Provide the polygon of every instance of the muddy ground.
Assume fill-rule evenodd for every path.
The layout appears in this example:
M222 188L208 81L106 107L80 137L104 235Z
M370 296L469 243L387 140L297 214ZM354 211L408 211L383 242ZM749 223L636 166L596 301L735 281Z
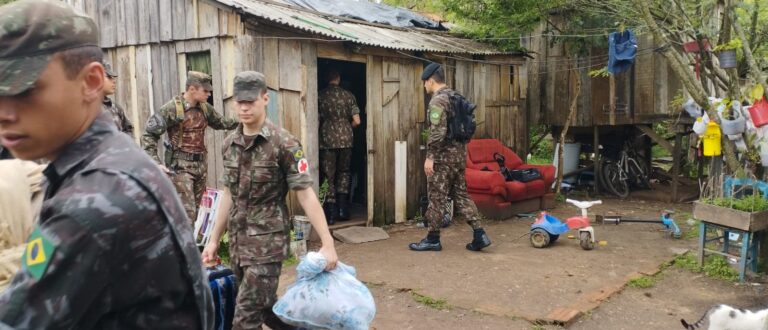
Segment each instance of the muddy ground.
M660 266L686 251L694 251L697 243L694 238L675 240L665 235L661 225L647 224L595 225L595 238L606 243L590 251L581 250L578 240L563 237L547 249L532 248L526 235L533 218L514 218L502 221L488 221L485 226L493 242L492 246L482 253L468 252L463 246L471 240L471 229L463 224L454 224L442 232L443 251L415 253L407 249L407 243L418 241L425 235L425 230L416 226L398 225L389 229L390 240L354 245L337 243L340 260L357 268L359 278L369 285L377 303L377 314L371 328L379 329L553 329L565 327L577 329L681 329L679 318L695 320L709 307L720 302L747 308L758 307L766 303L765 286L757 284L738 284L712 279L696 273L673 267L661 270ZM690 205L630 200L604 199L604 204L590 208L590 216L620 214L626 217L657 219L663 209L676 209L675 218L685 232L691 228L684 223L690 213ZM631 278L660 273L653 288L641 289L625 286ZM562 219L579 213L575 207L561 203L550 213ZM293 282L295 277L294 267L287 267L281 279L282 286Z

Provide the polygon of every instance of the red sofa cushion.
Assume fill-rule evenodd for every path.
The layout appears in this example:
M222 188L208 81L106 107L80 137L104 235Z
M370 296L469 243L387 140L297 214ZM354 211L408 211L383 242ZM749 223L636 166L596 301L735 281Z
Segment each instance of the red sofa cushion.
M507 191L505 188L505 181L500 172L488 171L482 171L468 168L465 172L467 187L468 192L480 193L492 195L499 195L502 199L507 199Z
M507 200L512 201L517 201L524 200L536 197L540 197L536 195L529 195L526 183L524 183L517 181L509 181L505 183L507 194Z
M498 163L493 158L494 153L498 153L505 157L505 168L514 169L523 164L522 160L510 149L506 147L499 141L495 139L472 139L467 145L467 158L466 163L468 168L483 169L486 165L490 170L498 171L499 169Z

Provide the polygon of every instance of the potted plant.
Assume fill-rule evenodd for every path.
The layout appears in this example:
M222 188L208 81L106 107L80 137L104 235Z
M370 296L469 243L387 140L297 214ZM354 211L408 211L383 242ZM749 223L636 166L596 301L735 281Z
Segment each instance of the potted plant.
M695 218L714 224L742 230L750 232L754 232L768 228L768 200L763 197L756 189L753 194L738 198L731 196L727 197L707 198L694 202L694 206L693 213Z
M731 68L735 68L737 65L737 50L742 47L742 43L740 39L736 38L724 44L719 45L714 48L713 51L718 53L718 57L721 68L726 69Z

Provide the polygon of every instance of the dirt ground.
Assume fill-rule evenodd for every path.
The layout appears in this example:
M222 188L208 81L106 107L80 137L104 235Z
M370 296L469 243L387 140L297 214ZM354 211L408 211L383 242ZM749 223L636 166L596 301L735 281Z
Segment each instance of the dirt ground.
M637 289L624 286L630 278L659 272L659 266L688 250L695 251L696 239L672 239L662 233L662 225L648 224L595 225L596 239L607 242L591 251L581 250L577 240L563 237L547 249L532 248L526 235L533 218L515 218L502 221L487 221L485 226L493 242L492 246L482 253L468 252L463 246L471 240L471 230L464 224L454 224L442 232L443 251L415 253L407 249L407 243L418 241L425 235L425 229L414 226L401 225L390 228L388 240L355 245L337 243L337 248L341 261L356 267L359 279L369 284L377 304L377 314L371 326L375 329L554 329L562 327L545 322L568 318L569 313L580 313L580 317L567 327L577 329L681 329L679 319L696 320L709 307L720 302L746 308L758 307L766 302L764 286L752 284L740 285L712 279L685 270L670 268L664 270L655 286L647 289ZM618 214L627 217L656 220L664 209L676 209L675 219L685 231L690 228L684 223L691 211L689 204L670 204L632 200L604 199L604 203L590 209L590 216ZM551 213L561 219L578 214L578 209L570 205L559 204ZM281 279L282 287L294 281L296 267L287 267Z

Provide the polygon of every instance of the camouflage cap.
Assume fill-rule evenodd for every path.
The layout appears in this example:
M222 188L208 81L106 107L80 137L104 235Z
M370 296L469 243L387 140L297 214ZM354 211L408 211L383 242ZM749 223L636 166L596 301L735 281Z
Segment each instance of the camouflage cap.
M110 64L106 64L106 63L102 66L104 66L105 73L107 77L111 78L115 78L119 76L117 75L116 75L112 69Z
M52 55L59 51L86 46L98 46L99 42L97 26L91 18L80 13L61 1L51 0L22 0L0 7L0 96L10 96L19 94L32 87L46 67Z
M212 80L211 76L205 73L196 71L189 71L187 74L187 85L198 85L202 86L205 90L209 91L213 90L211 82Z
M237 74L234 79L234 95L235 101L255 101L267 88L265 76L262 73L254 71L245 71Z

